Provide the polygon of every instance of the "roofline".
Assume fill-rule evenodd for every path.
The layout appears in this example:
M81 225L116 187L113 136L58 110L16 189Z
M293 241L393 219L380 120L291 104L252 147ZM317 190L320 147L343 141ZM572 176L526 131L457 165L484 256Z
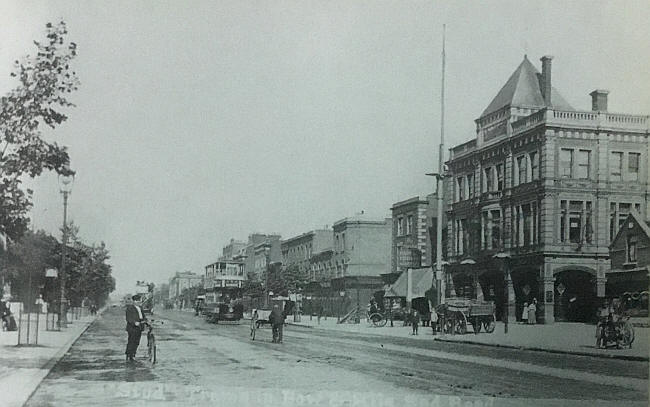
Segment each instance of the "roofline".
M397 202L392 205L391 210L393 210L399 207L409 204L416 203L421 203L426 204L430 203L426 200L421 199L418 195L415 197L409 198L409 199Z

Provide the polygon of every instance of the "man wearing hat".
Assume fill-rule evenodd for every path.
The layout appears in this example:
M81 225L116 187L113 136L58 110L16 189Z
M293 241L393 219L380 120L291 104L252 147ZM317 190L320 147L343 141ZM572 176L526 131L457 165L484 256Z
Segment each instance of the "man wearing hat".
M126 360L133 361L140 342L142 330L142 324L145 320L145 319L140 306L141 299L141 295L134 295L132 298L132 302L127 305L126 310L126 321L127 323L126 330L128 334L128 340L125 355L126 353Z

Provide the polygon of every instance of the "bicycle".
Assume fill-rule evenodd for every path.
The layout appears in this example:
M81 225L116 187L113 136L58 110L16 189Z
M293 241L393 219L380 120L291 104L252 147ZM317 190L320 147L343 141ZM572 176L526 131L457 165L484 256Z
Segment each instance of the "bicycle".
M153 332L154 323L157 322L154 320L149 320L143 323L146 324L148 330L147 333L147 359L151 364L155 364L157 361L157 348L155 336ZM159 324L164 324L161 320Z

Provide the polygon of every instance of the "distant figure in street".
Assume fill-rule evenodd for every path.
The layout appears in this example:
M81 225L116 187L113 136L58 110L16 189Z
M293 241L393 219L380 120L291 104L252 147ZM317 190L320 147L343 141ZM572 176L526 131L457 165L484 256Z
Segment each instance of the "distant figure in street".
M269 320L272 326L273 339L272 342L275 343L282 343L283 335L283 326L285 317L283 312L282 312L277 304L275 304L269 317Z
M431 323L431 327L433 332L433 335L436 335L437 328L438 322L438 315L435 309L433 308L432 307L431 316L431 320L430 318Z
M528 323L533 325L536 324L537 300L534 298L532 303L528 306Z
M318 325L320 325L320 321L323 314L323 308L322 304L319 304L317 308L317 315Z
M414 309L412 309L410 316L410 320L412 327L412 335L418 335L418 330L420 322L420 314Z
M128 340L125 354L128 361L134 361L135 356L140 342L143 327L142 323L146 321L140 307L141 295L133 295L131 303L126 306L126 321L127 323L126 330L128 334Z
M251 321L251 330L250 335L252 340L256 339L255 338L255 333L257 328L257 324L258 318L259 318L257 309L254 309L252 314Z
M528 302L525 302L522 309L521 319L523 324L528 324Z

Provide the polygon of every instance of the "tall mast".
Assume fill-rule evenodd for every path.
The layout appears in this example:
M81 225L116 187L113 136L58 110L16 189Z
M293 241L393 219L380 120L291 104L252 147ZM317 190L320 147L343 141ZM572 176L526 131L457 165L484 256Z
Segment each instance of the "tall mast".
M445 279L443 275L444 269L442 262L442 245L444 190L443 180L444 174L444 129L445 107L445 43L446 25L443 24L442 64L441 95L441 105L439 157L436 194L437 193L436 256L436 274L439 303L445 302L445 290L444 283Z

